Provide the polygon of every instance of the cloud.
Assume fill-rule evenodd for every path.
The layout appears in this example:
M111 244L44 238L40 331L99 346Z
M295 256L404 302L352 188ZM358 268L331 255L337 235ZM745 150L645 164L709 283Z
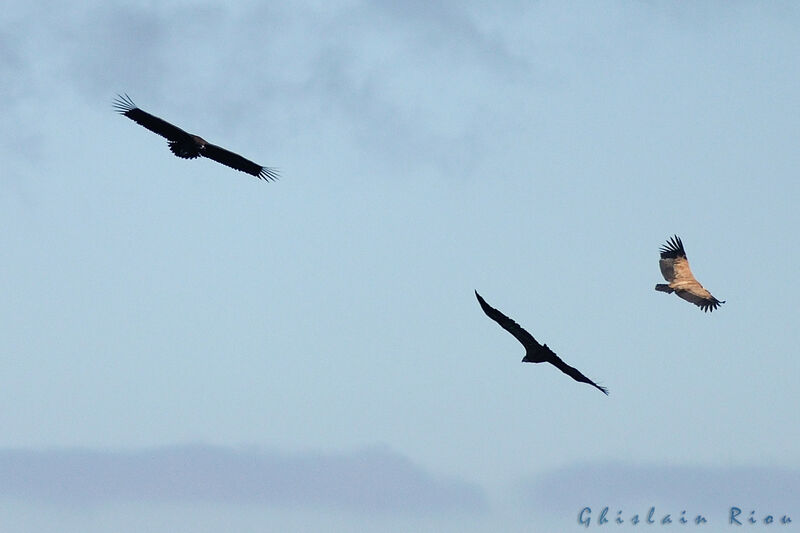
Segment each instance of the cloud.
M166 61L166 52L169 48L169 21L154 11L133 7L109 7L103 6L80 12L80 19L72 26L62 30L57 40L66 44L63 57L59 64L65 79L75 83L80 93L107 97L110 88L121 91L142 86L157 87L167 74L169 66Z
M295 507L329 507L362 512L418 512L471 511L485 509L487 505L483 491L475 485L431 475L402 456L384 448L372 448L350 453L329 454L315 453L280 453L246 449L232 449L200 445L187 445L128 452L81 449L31 450L0 450L0 495L30 501L87 505L114 502L183 502L248 503Z
M746 510L745 518L752 508L778 515L793 512L800 516L800 509L796 496L800 491L800 470L776 467L723 467L679 465L636 465L621 463L589 463L582 465L572 465L529 478L518 484L518 492L528 508L558 512L577 512L587 505L598 512L604 505L631 515L635 512L646 514L651 506L678 514L682 511L725 514L732 505Z
M19 24L4 27L16 48L0 56L0 69L16 58L16 67L31 70L8 104L13 108L23 98L31 98L40 112L55 91L74 94L90 108L107 110L116 92L128 92L141 107L195 132L215 132L243 151L262 144L276 145L273 136L299 135L298 144L325 143L332 137L364 157L375 158L386 168L407 176L426 168L447 175L465 175L482 163L487 126L505 131L496 116L517 111L498 109L497 98L521 100L528 90L528 65L469 9L457 3L384 0L373 4L341 2L330 5L208 6L188 10L172 1L149 7L90 3L65 15L33 5L20 7ZM268 125L270 133L249 133ZM31 134L45 127L34 121ZM306 130L318 132L311 140L305 137Z

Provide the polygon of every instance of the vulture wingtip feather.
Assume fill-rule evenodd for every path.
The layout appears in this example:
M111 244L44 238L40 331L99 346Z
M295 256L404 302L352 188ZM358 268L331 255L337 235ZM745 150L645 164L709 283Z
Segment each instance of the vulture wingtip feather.
M270 167L262 167L257 176L260 179L267 181L275 181L279 179L280 173L279 169L274 168Z
M113 102L112 105L115 110L121 114L125 114L130 111L137 108L135 104L130 97L126 93L120 94L118 92L117 97Z

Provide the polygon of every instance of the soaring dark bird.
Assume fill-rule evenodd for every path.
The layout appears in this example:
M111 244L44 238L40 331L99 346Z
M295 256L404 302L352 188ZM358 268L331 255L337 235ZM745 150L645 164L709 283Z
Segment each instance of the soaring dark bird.
M681 239L675 234L667 243L660 248L660 259L659 263L662 274L668 284L656 284L655 290L668 293L675 292L677 296L698 306L705 312L714 310L726 301L718 300L695 279L690 269L689 263Z
M555 354L546 344L542 345L538 343L534 337L513 320L491 306L475 291L476 296L483 311L503 328L514 336L526 348L526 354L522 362L536 363L549 362L563 372L577 381L591 385L608 395L608 391L605 387L598 385L589 379L576 369L568 365Z
M179 158L193 159L201 156L206 157L227 166L265 180L274 180L278 178L278 173L275 169L261 166L237 154L210 143L198 136L189 133L165 121L138 108L126 93L124 96L119 95L113 104L115 110L153 132L167 139L170 150Z

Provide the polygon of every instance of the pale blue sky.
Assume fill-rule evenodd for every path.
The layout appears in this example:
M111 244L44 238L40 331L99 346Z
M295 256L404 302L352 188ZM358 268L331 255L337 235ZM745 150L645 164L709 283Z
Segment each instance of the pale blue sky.
M69 485L73 454L86 458L88 471L136 471L147 483L119 479L120 487L158 485L158 458L183 450L207 450L196 480L179 479L185 495L195 483L228 483L230 457L335 472L353 470L353 502L371 494L435 494L422 517L399 495L392 510L344 504L300 484L291 503L249 497L215 502L137 497L134 490L117 501L60 501L10 483L1 486L0 521L33 532L56 524L69 530L191 531L262 527L402 530L422 525L441 530L576 527L581 504L543 505L539 500L553 483L595 487L574 472L618 473L615 486L633 486L644 475L695 470L713 493L750 468L769 501L777 470L800 490L797 285L800 104L800 9L792 3L508 2L400 2L156 3L19 4L0 14L0 94L6 103L0 134L2 158L0 305L0 469L24 463ZM281 181L267 184L207 160L185 161L171 155L164 140L112 111L111 101L125 91L141 108L282 173ZM675 232L682 237L696 277L726 305L709 315L672 295L659 294L658 248ZM522 365L523 348L479 310L474 289L582 372L611 389L609 398L546 365ZM650 501L670 506L668 475ZM280 485L290 478L265 469L263 483ZM699 511L724 514L725 498Z

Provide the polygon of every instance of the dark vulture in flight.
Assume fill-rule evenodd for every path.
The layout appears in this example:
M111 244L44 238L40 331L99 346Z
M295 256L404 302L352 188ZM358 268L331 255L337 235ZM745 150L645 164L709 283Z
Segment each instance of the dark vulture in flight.
M690 269L689 263L681 240L676 234L660 248L660 259L659 263L662 274L668 284L656 284L655 290L668 293L675 292L677 296L698 306L705 312L712 311L725 302L718 300L695 279Z
M568 365L555 354L546 344L542 345L537 342L535 338L512 319L508 317L498 310L492 307L475 291L476 296L482 309L486 314L517 339L527 350L522 362L537 363L548 362L577 381L591 385L608 395L607 388L596 384L576 369Z
M202 156L213 160L227 166L265 180L274 180L278 179L278 173L275 169L259 165L237 154L210 143L198 136L188 133L180 128L165 121L138 108L127 94L123 96L119 95L113 104L115 110L153 132L167 139L170 150L177 156L181 158L192 159Z

